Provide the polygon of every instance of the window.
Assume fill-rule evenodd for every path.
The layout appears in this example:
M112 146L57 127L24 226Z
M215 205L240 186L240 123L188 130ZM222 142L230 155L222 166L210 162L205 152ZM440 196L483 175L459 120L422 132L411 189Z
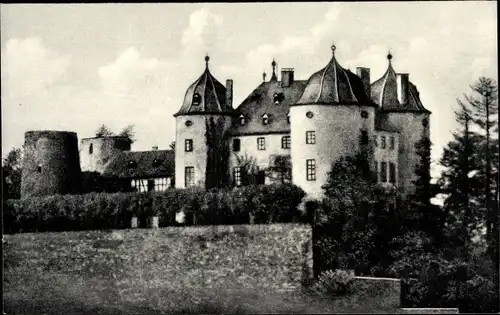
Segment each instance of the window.
M93 145L92 142L89 146L89 154L93 154Z
M377 182L379 181L378 176L379 178L378 174L379 175L378 171L379 173L378 168L378 161L375 161L375 170L376 182Z
M389 139L389 148L390 150L394 150L395 146L395 139L392 135Z
M130 169L135 168L137 167L137 163L135 161L131 160L130 162L129 160L127 167Z
M384 149L386 148L386 138L385 136L381 136L381 148Z
M361 130L360 143L363 145L367 145L369 141L368 132L365 130Z
M290 123L290 113L287 113L287 123Z
M282 93L274 93L273 98L273 102L276 104L278 104L284 100L284 94Z
M154 179L154 191L163 191L167 190L168 186L169 186L169 182L168 182L167 178L158 178Z
M425 117L422 121L422 124L425 128L428 124L428 119L426 118Z
M186 139L185 142L185 152L192 152L193 150L193 140L191 139Z
M239 152L240 150L240 146L241 142L240 139L233 139L233 151L235 152Z
M368 118L368 112L366 111L362 111L361 113L361 117L365 119Z
M192 104L196 106L199 105L200 105L201 101L201 95L197 93L196 92L193 96Z
M160 166L160 162L159 160L155 158L152 163L153 168L154 167L156 167Z
M234 182L236 186L241 186L242 182L241 181L241 167L234 167L233 172Z
M310 111L309 110L306 114L306 117L311 118L314 116L312 112Z
M132 188L139 192L147 192L148 190L148 180L144 179L133 179L131 183Z
M381 162L381 182L386 183L387 181L387 162Z
M185 123L186 126L188 127L192 126L193 122L191 120L187 120Z
M390 162L389 165L389 182L393 184L397 183L396 182L396 170L395 163Z
M306 177L307 181L315 181L316 179L316 172L315 159L307 159L306 162Z
M306 134L306 144L315 144L316 142L315 131L307 131Z
M291 137L289 136L283 136L281 140L282 148L285 149L289 149L291 146Z
M375 147L378 147L378 141L377 137L379 136L375 135L373 137L373 142Z
M242 115L239 116L239 121L240 125L244 125L246 122L245 117Z
M266 125L269 123L269 118L267 114L264 114L262 117L262 122L265 126Z
M38 165L37 170L38 173L41 173L42 171L42 166L40 165Z
M265 139L264 137L260 137L258 138L257 139L257 146L258 150L265 150L266 148L265 143Z
M195 182L194 173L194 167L189 166L191 167L185 167L185 187L190 187L194 186Z

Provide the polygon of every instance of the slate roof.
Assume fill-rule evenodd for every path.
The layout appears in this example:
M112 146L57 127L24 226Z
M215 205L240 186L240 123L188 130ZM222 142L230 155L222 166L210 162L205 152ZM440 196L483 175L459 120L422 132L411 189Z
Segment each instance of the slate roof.
M362 104L367 105L372 103L370 99L366 94L364 90L363 84L360 78L349 70L345 70L337 61L334 54L335 46L332 46L332 57L329 63L322 69L313 74L309 79L303 94L296 104Z
M173 117L184 114L207 113L222 113L226 112L231 113L234 109L229 105L227 105L226 96L226 87L215 78L209 71L208 62L208 56L205 58L206 62L206 66L205 70L199 78L187 89L181 109ZM194 99L195 95L199 95L199 103L195 104Z
M422 112L431 113L423 105L420 100L418 91L416 87L413 83L409 82L409 92L407 104L400 104L398 99L397 80L397 73L393 68L391 63L389 63L388 69L382 77L371 84L371 97L374 102L380 106L381 106L384 111L399 111Z
M267 133L286 133L290 132L290 126L287 115L290 109L290 105L295 103L302 94L307 83L305 80L294 80L289 87L282 87L282 82L274 79L268 82L264 82L257 87L241 104L235 111L234 116L234 122L230 132L233 135L237 135ZM268 114L268 124L264 126L262 118L264 114ZM246 121L244 125L240 125L239 116L244 115ZM275 93L280 101L277 105L274 101Z
M173 176L175 172L175 152L172 150L155 150L151 151L127 151L117 154L108 164L102 175L103 177L114 178L153 178Z

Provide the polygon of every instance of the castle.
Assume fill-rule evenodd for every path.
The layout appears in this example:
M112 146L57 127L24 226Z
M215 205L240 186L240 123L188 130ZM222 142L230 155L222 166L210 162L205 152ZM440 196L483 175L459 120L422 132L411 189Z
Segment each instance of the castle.
M387 54L388 70L377 80L370 84L370 69L358 67L355 73L343 68L335 57L335 46L332 46L332 57L325 67L314 73L306 80L295 80L293 68L282 68L280 80L277 74L275 61L272 62L272 75L268 81L263 73L263 81L237 108L233 108L233 80L227 80L224 86L209 71L209 56L205 57L206 68L197 80L189 86L179 111L174 115L176 123L175 149L133 152L121 137L102 137L82 139L79 157L84 172L94 172L105 178L121 181L122 187L135 189L139 191L198 186L210 188L228 184L238 186L243 184L244 173L248 171L248 157L252 162L252 169L259 184L271 183L275 178L267 170L285 160L290 167L289 179L312 197L319 197L333 162L343 156L355 153L367 147L372 149L372 164L380 183L399 187L404 194L412 193L415 167L418 162L415 145L422 137L429 137L429 111L422 106L416 86L409 81L409 74L396 72L391 64L392 54ZM24 169L23 180L41 172L35 160L30 163L34 166ZM34 155L47 157L47 152ZM73 172L81 172L75 168Z

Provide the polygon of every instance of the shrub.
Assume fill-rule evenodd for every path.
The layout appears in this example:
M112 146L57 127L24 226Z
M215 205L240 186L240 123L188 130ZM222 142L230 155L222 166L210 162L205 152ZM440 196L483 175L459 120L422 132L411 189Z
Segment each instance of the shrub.
M92 193L80 195L57 195L4 201L4 233L32 232L41 231L56 231L129 228L132 216L137 216L142 228L150 216L159 216L160 226L168 226L175 225L175 214L182 210L186 216L186 224L207 225L230 224L248 224L250 220L250 214L258 218L254 223L275 223L298 222L304 221L305 216L297 208L305 193L298 187L290 184L265 186L249 186L230 190L224 189L205 191L197 188L183 189L172 189L162 192L147 192L143 193L129 192L107 193Z
M314 286L314 290L319 293L323 293L337 295L343 295L351 292L353 287L354 273L343 270L338 269L334 271L329 270L322 272L319 276L317 281Z

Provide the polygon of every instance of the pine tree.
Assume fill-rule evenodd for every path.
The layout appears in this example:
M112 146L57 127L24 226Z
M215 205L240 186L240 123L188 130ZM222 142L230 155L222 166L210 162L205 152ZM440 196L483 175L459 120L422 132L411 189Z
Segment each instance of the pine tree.
M481 185L480 180L477 174L481 166L480 157L477 152L477 148L480 140L470 129L473 117L470 108L458 99L459 110L455 112L456 121L459 123L461 130L454 134L454 140L449 143L444 149L440 164L446 168L443 172L441 176L440 182L442 186L442 192L447 195L444 205L447 216L448 229L453 245L461 249L463 255L467 255L467 248L475 230L480 226L481 218L480 210L476 205L481 192Z
M473 116L475 124L481 129L481 133L485 138L485 142L483 146L483 151L485 156L484 171L484 202L486 210L486 216L485 220L487 232L487 238L488 250L494 259L498 259L498 246L497 242L498 236L498 210L494 203L493 191L495 191L498 184L492 173L492 157L494 157L492 153L492 145L494 141L492 130L498 129L498 119L497 121L498 107L497 96L498 88L497 84L493 79L482 77L470 88L479 96L464 96L473 110Z

